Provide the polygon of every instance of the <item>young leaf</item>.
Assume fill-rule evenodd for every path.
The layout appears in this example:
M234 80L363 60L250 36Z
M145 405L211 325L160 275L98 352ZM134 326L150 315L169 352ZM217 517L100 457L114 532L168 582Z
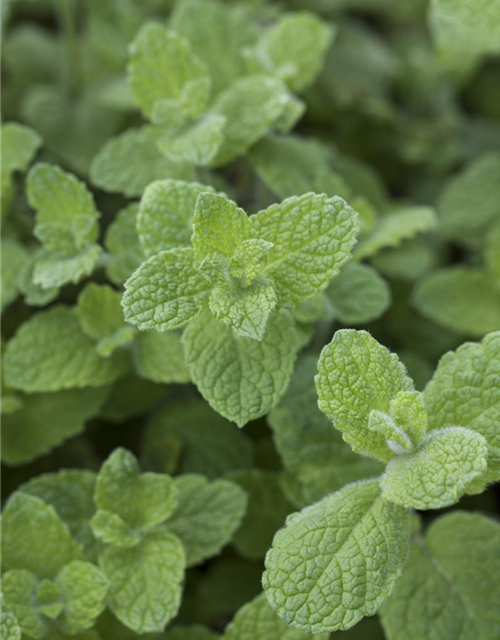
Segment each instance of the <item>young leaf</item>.
M333 422L334 426L342 432L344 440L349 443L356 452L386 461L392 458L394 454L389 447L384 436L368 429L369 414L374 408L387 414L392 399L401 391L413 391L413 382L406 374L406 369L395 354L391 353L366 332L345 329L336 332L331 343L322 350L318 364L318 374L315 380L319 400L318 406Z
M105 266L108 278L115 284L121 286L142 263L145 259L145 255L139 241L138 232L136 228L136 221L138 217L139 205L135 203L120 210L113 221L107 229L105 239L105 246L109 253Z
M267 600L265 594L261 594L237 611L233 619L226 628L222 637L225 640L255 640L257 637L260 640L308 640L311 636L300 631L287 627L280 619L272 609ZM315 640L327 640L329 634L323 633L314 635Z
M328 198L325 194L320 195L309 193L302 196L289 198L279 204L272 205L251 218L252 224L252 237L262 239L273 244L268 254L267 274L272 277L282 303L295 305L321 292L338 272L341 266L348 260L358 232L357 214L340 197Z
M45 306L57 298L59 291L58 287L43 287L34 282L34 274L35 268L40 269L39 262L41 258L46 258L47 254L46 250L42 247L38 247L31 254L17 275L17 284L21 293L23 294L25 304L32 306ZM50 278L54 273L51 269ZM91 269L94 268L92 263Z
M285 528L278 532L266 557L266 570L263 576L263 585L271 605L286 624L309 633L329 632L348 629L365 616L374 615L381 604L390 593L401 574L407 557L410 531L410 511L381 499L377 479L353 484L288 518Z
M43 290L52 290L69 283L77 284L81 280L91 274L102 251L100 246L93 244L88 247L77 254L73 256L65 257L58 254L51 254L41 253L34 264L33 273L33 281L35 285L39 285Z
M3 598L0 609L1 626L0 629L1 637L5 640L21 640L21 629L15 615L5 602L5 598Z
M497 577L500 570L500 557L498 553L500 542L500 526L493 520L479 514L458 511L441 517L433 522L427 532L425 540L418 536L411 546L409 559L402 576L391 596L381 607L382 623L388 640L420 640L426 636L438 640L453 638L472 640L479 637L494 638L499 633L499 622L496 614L500 591Z
M247 505L247 498L245 493L237 484L224 479L216 480L210 483L202 476L193 474L178 477L174 481L179 492L178 505L164 527L180 539L185 549L187 566L195 565L210 557L217 555L226 544L230 541L241 522Z
M277 402L285 391L291 376L297 348L297 338L292 317L288 312L281 310L272 316L269 320L264 337L261 342L245 338L236 338L228 328L206 311L190 324L183 335L186 358L192 379L203 396L216 411L241 427L251 420L266 414Z
M15 569L30 571L40 578L53 578L61 568L69 562L80 559L82 552L81 546L72 538L68 527L59 517L52 506L33 496L18 492L10 497L5 506L2 518L2 561L4 570Z
M161 632L169 621L176 615L181 601L182 588L181 584L184 576L185 559L182 545L177 536L158 530L149 532L138 545L130 548L110 547L103 552L99 559L100 566L110 583L109 600L109 608L122 623L137 633Z
M466 491L471 482L486 472L487 464L488 446L484 437L472 430L461 427L448 427L431 431L417 451L410 453L403 453L390 460L381 481L382 494L385 499L405 507L422 510L443 508L455 503Z
M1 132L1 143L2 173L9 176L16 171L25 172L42 142L40 136L31 128L14 122L2 123Z
M99 473L97 480L94 499L98 509L108 511L117 515L134 530L144 532L165 521L173 512L176 507L178 492L170 476L151 473L140 473L139 466L133 454L123 449L116 449L104 463Z
M186 383L190 381L190 376L185 361L183 347L179 335L175 333L140 332L134 343L134 363L138 374L142 377L158 383Z
M389 410L389 414L396 424L404 430L414 446L420 445L427 429L428 418L423 395L417 391L400 391L390 403Z
M94 341L84 334L74 310L64 306L59 305L33 316L19 328L16 334L8 343L4 360L5 381L12 387L28 392L43 392L90 386L97 387L110 383L126 373L129 365L127 354L123 352L118 352L109 358L102 358L96 353Z
M2 280L0 308L2 310L17 298L20 290L19 275L25 266L28 260L28 253L21 244L16 241L11 239L3 238L1 241L1 262Z
M146 188L142 197L137 218L137 230L142 247L147 257L172 249L191 246L192 221L198 196L203 192L213 192L212 187L195 182L189 182L168 179L154 182Z
M17 622L20 628L19 638L21 638L21 632L29 637L37 639L46 635L48 630L47 625L47 621L37 607L37 590L39 582L36 576L30 572L25 570L14 570L5 572L2 578L2 593L6 602L2 602L2 612L6 604L12 615ZM4 640L4 636L3 621L2 622L2 640Z
M216 155L224 139L224 130L226 123L226 117L218 115L208 114L194 124L168 132L158 143L158 150L173 161L190 163L194 165L204 166L209 165Z
M141 330L167 331L180 328L192 321L199 313L203 302L211 287L210 283L200 274L196 262L195 252L189 248L181 248L162 252L149 258L126 282L122 303L126 321L136 326Z
M236 248L232 256L228 266L228 271L231 276L239 280L243 287L250 286L266 267L268 262L267 255L273 245L265 240L253 239L242 241Z

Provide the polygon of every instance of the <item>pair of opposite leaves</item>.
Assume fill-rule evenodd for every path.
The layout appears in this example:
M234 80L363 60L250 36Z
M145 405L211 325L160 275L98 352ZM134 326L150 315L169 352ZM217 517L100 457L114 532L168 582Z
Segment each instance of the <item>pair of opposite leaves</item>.
M500 375L500 333L489 334L480 345L468 343L443 358L424 395L416 391L401 361L364 331L340 330L320 355L316 380L320 407L356 452L379 459L388 465L381 478L354 483L289 517L284 528L277 533L267 557L263 582L270 604L288 625L313 633L350 628L365 616L373 615L388 596L401 575L407 558L410 539L411 509L437 509L453 504L465 493L480 493L487 483L500 477L497 422L500 416L491 392ZM449 426L461 417L467 426Z

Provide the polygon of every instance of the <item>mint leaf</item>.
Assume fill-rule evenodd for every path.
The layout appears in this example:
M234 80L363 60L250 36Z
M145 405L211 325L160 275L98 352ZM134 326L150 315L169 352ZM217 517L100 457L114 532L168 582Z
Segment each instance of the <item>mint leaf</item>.
M190 381L190 376L185 361L183 347L179 335L175 333L167 333L161 334L154 332L142 332L137 337L134 343L134 363L138 374L142 377L158 383L186 383Z
M10 386L28 392L40 392L55 391L68 388L97 387L110 383L126 373L128 368L128 360L126 352L118 352L109 358L100 358L95 349L95 344L81 329L77 316L73 309L59 305L33 316L20 327L15 335L8 343L4 360L4 368L5 380Z
M226 628L223 635L223 640L253 640L257 638L264 640L307 640L309 635L300 631L291 629L284 624L272 609L267 600L265 594L261 594L246 604L240 609L236 613L233 619ZM315 634L316 640L326 640L329 634Z
M366 331L345 330L336 331L331 343L322 350L318 364L318 374L315 380L319 400L318 405L321 411L333 421L333 425L342 432L344 440L351 445L354 451L386 461L394 456L383 435L372 431L368 428L370 412L374 409L387 413L391 402L400 391L413 391L413 382L406 374L406 369L397 356L381 345Z
M1 259L2 281L0 306L2 310L17 298L20 289L19 276L19 272L22 271L28 260L28 254L21 244L11 239L4 238L1 242Z
M279 204L272 205L252 218L252 237L262 239L273 244L268 254L267 274L272 277L282 303L294 305L321 292L349 257L358 232L357 214L340 197L328 198L325 194L320 195L309 193L302 196L289 198Z
M466 266L453 266L436 270L418 283L413 293L413 304L418 311L431 320L457 333L475 337L481 337L486 333L500 329L500 292L494 277L485 270Z
M48 290L52 293L54 289L69 283L77 284L78 282L92 273L97 262L102 253L102 249L97 245L92 245L75 255L68 257L64 257L57 254L40 254L34 265L33 274L33 283L40 286L44 290Z
M220 636L202 625L194 624L195 625L173 627L165 632L164 636L164 640L217 640Z
M427 429L428 417L423 395L417 391L400 391L390 403L389 410L389 414L396 424L400 426L411 440L412 445L416 446L421 443Z
M1 132L1 143L2 173L9 176L16 171L25 172L41 144L42 140L36 131L24 125L13 122L2 123Z
M139 241L138 232L136 228L136 221L138 217L139 205L134 203L119 211L107 229L105 239L105 246L109 253L105 266L108 278L116 285L121 285L141 264L146 259Z
M386 281L370 266L354 262L348 262L328 286L325 292L330 302L334 316L339 319L342 324L350 326L363 324L378 319L388 309L391 299L390 289Z
M166 524L166 530L176 535L181 541L185 549L187 566L195 565L210 557L217 555L226 544L230 541L241 522L244 515L247 503L246 493L232 481L222 479L209 482L202 476L193 474L178 477L174 481L179 493L177 506Z
M25 570L33 573L39 577L54 577L62 567L73 560L80 559L82 550L80 545L73 539L67 526L59 517L52 506L48 505L38 498L23 493L17 492L10 497L5 506L2 518L2 554L4 570L14 569Z
M40 269L39 260L47 256L46 250L41 247L37 247L30 255L17 275L17 285L24 298L24 302L30 306L44 306L52 301L58 296L59 292L58 287L43 287L34 282L34 274L35 268ZM50 278L54 274L50 269Z
M166 178L184 180L192 178L192 167L186 163L174 162L161 154L158 149L157 145L162 135L162 130L151 126L145 126L137 129L131 129L108 141L94 158L90 168L90 177L93 184L106 191L122 193L129 197L140 196L147 185L154 181Z
M146 188L141 199L139 213L137 217L137 230L142 248L148 257L167 250L191 246L192 221L198 196L203 192L213 192L212 187L195 182L187 182L169 179L154 182Z
M471 482L486 471L487 465L488 446L486 440L478 433L462 427L448 427L431 431L420 447L414 453L403 453L390 460L381 479L382 494L384 498L402 506L417 509L438 509L454 504L466 491Z
M158 143L158 149L163 154L174 161L183 162L204 166L209 165L216 155L224 139L224 130L227 119L223 116L208 114L194 124L182 127L166 134Z
M245 338L236 338L228 328L206 311L193 321L184 332L183 337L187 364L193 381L202 395L217 412L241 427L251 420L266 414L277 402L286 389L291 375L296 352L298 346L293 320L288 312L281 310L270 318L262 342Z
M440 517L431 524L424 539L418 536L411 546L409 560L392 596L381 607L382 623L388 640L417 640L430 634L437 640L447 640L451 637L473 638L478 637L493 638L498 631L498 619L495 614L497 601L500 595L497 577L500 566L498 547L500 540L500 528L495 521L482 515L457 511ZM482 586L480 591L476 588L479 580Z
M173 31L168 31L159 24L147 24L139 31L130 48L130 58L128 68L129 83L135 99L146 117L151 118L156 106L165 100L174 107L178 106L181 113L184 111L182 102L183 92L190 81L203 79L208 80L206 67L203 62L192 53L190 43ZM195 118L203 109L205 105L202 101L191 115ZM191 101L186 107L194 108Z
M333 29L312 13L302 12L285 15L265 33L254 50L248 52L250 66L256 71L268 72L282 80L290 87L292 91L299 92L306 88L314 79L319 72L323 63L324 55L331 42L334 33Z
M165 475L150 473L140 473L139 466L133 454L123 449L116 449L104 463L98 475L94 497L97 508L117 515L131 528L140 532L145 532L167 519L173 512L177 503L177 491L171 478Z
M122 303L126 321L136 326L141 330L167 331L180 328L192 321L199 314L202 303L210 288L210 283L199 273L193 249L181 248L162 252L149 258L126 282Z
M383 500L379 494L378 482L374 480L355 483L288 518L285 528L278 532L266 557L266 570L263 576L263 585L271 605L287 625L312 634L349 629L365 616L373 615L392 590L403 569L407 557L410 531L410 512Z
M5 600L2 604L2 611L6 604L20 629L19 638L21 637L21 632L33 638L41 638L46 635L48 630L46 621L36 605L38 583L38 579L31 572L24 570L5 571L2 580L2 592ZM2 625L2 638L4 638L4 630Z
M2 638L5 640L21 640L21 629L15 615L12 611L6 604L3 597L0 614L1 618L1 625L0 629Z
M259 275L265 270L268 261L267 254L273 245L265 240L253 239L241 241L234 251L228 266L228 271L231 276L239 280L244 288L252 284Z
M176 615L180 604L182 589L181 585L184 575L185 558L182 544L176 536L159 530L149 532L138 545L131 548L110 547L103 552L99 559L100 566L110 583L108 606L115 615L123 624L137 633L161 632L169 621Z

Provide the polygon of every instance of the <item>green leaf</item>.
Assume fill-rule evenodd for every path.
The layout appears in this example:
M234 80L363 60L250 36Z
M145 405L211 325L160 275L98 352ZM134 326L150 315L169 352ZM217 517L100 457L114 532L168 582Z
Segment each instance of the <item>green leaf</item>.
M59 295L59 291L58 287L44 288L34 282L34 271L38 264L39 259L47 255L46 250L41 247L37 247L30 255L18 274L17 283L20 291L24 296L24 303L30 306L45 306L54 300Z
M272 284L268 282L257 282L245 288L233 283L222 284L213 288L209 298L209 307L216 318L232 329L237 336L261 341L264 336L268 320L276 305L277 301L276 293Z
M192 625L174 627L167 630L164 635L164 640L217 640L220 636L206 627L196 624Z
M482 491L486 482L500 479L500 434L498 428L500 417L500 390L496 382L497 377L500 373L500 333L496 332L485 337L481 343L465 343L454 352L449 352L442 357L434 374L425 391L425 401L429 418L429 429L438 429L451 425L459 425L475 431L482 435L489 444L488 470L481 487L477 490Z
M9 176L16 171L25 172L42 143L40 136L32 128L13 122L8 122L1 125L1 146L2 168L2 174Z
M90 168L90 178L94 185L108 192L119 192L129 197L140 196L147 185L157 180L168 178L183 180L190 180L193 174L192 167L186 163L174 162L161 154L156 146L161 137L163 130L150 126L145 126L138 129L131 129L108 141L94 158Z
M407 557L410 531L410 511L381 499L377 480L355 483L288 518L286 526L276 534L272 547L266 557L266 570L263 576L263 585L271 605L287 625L311 633L329 632L348 629L357 623L361 618L375 614L381 604L390 593L401 574Z
M285 15L265 33L253 51L249 51L249 63L252 70L270 73L283 81L295 92L300 92L313 82L323 64L324 55L333 38L334 30L314 14L307 12L298 12Z
M187 566L197 565L204 560L220 553L223 547L230 541L241 522L244 515L247 503L246 493L236 484L224 479L217 480L210 482L202 476L193 474L181 476L173 481L179 492L178 505L166 524L166 530L176 535L181 541L185 549Z
M401 454L389 461L385 472L381 479L382 494L385 499L405 507L417 509L438 509L454 504L467 490L468 485L486 471L488 448L486 440L478 433L462 427L448 427L432 431L415 452Z
M192 321L198 315L210 288L210 284L199 272L195 259L195 252L189 248L181 248L162 252L149 258L125 283L125 291L122 301L126 321L136 326L141 330L167 331L180 328Z
M223 131L224 139L216 155L211 164L216 167L224 165L244 154L254 144L265 135L282 113L288 101L286 86L279 81L264 75L252 75L238 79L218 97L211 110L211 114L224 117L226 121Z
M459 75L469 75L484 57L500 53L500 9L495 3L491 3L486 0L480 0L472 3L467 0L432 0L430 7L430 22L431 30L440 57L446 67Z
M224 139L224 130L227 119L223 116L208 114L196 123L168 133L158 142L158 150L173 161L184 162L204 166L209 165L216 155Z
M101 357L108 357L116 349L132 341L135 334L135 328L126 325L121 304L121 294L108 285L100 285L90 282L79 295L75 311L82 328L86 335L97 341L96 351Z
M62 567L55 580L55 584L60 590L64 607L61 614L60 621L61 626L68 634L73 635L91 628L96 618L101 614L105 607L105 598L107 594L109 585L108 581L101 571L94 565L88 562L74 561Z
M59 254L41 254L37 259L34 265L33 274L33 283L40 286L44 290L50 290L52 293L54 289L69 283L77 284L78 282L92 273L97 262L102 253L101 247L94 244L83 250L79 253L73 256L66 257Z
M380 217L372 233L360 242L355 251L355 259L360 260L372 257L383 249L390 247L397 247L405 240L413 238L418 234L431 230L436 226L437 221L435 213L431 207L415 206L390 213Z
M187 182L169 179L155 182L149 185L145 190L141 200L139 212L137 219L137 230L142 247L146 256L149 257L166 250L191 246L192 221L198 196L203 192L213 192L212 187L195 182Z
M1 458L6 465L17 465L24 464L47 453L68 439L75 436L84 430L86 422L97 415L107 396L108 390L105 386L100 388L74 389L42 394L32 394L22 397L23 404L16 412L3 416Z
M308 640L311 636L300 631L287 627L280 619L272 609L267 600L265 594L261 594L246 604L240 609L236 613L231 623L227 626L223 635L223 640L254 640L258 638L260 640ZM327 640L329 634L318 634L314 636L318 640Z
M128 71L129 81L132 92L137 103L147 118L151 118L156 106L164 100L183 111L182 97L185 89L190 81L204 79L208 81L206 65L193 54L189 42L173 31L169 31L159 24L150 23L144 26L131 44ZM202 111L205 105L202 101L191 115L195 117Z
M391 402L400 391L413 391L413 382L406 374L406 369L397 356L381 345L368 332L344 329L336 332L331 343L322 350L318 364L318 374L315 380L319 400L318 407L333 421L333 425L342 432L344 440L351 445L354 451L363 455L374 456L385 462L394 456L389 447L384 436L370 431L368 425L370 412L374 409L387 413Z
M58 167L45 164L37 164L29 173L27 181L27 193L30 206L37 210L36 223L34 232L36 236L51 253L60 254L61 257L72 257L81 252L98 239L98 226L97 222L99 214L96 209L93 197L83 182Z
M72 538L68 527L59 517L52 506L33 496L18 492L13 494L7 502L3 511L2 522L2 560L4 570L15 569L20 569L32 572L39 577L54 577L63 566L69 562L80 559L82 551L81 546Z
M29 637L37 639L46 635L48 630L47 625L47 621L38 609L36 602L38 583L38 579L31 572L24 570L14 570L5 572L2 579L2 591L5 601L5 605L2 601L2 611L6 604L11 612L11 616L16 620L20 630L18 637L21 638L21 632ZM4 626L2 621L2 639L4 639Z
M266 414L278 401L285 391L291 376L297 348L297 338L292 317L288 312L281 310L270 318L263 340L259 342L248 338L236 338L230 330L206 311L193 321L185 331L183 337L187 364L193 381L202 395L217 412L241 427L251 420Z
M236 248L244 241L249 239L251 226L250 219L243 209L239 208L236 204L223 195L212 193L201 193L197 200L193 220L193 226L192 243L198 258L202 259L217 254L231 258Z
M240 485L248 495L248 507L242 522L236 533L232 542L235 549L244 557L250 560L258 560L264 557L271 544L274 534L282 525L286 517L292 510L291 506L286 499L280 486L279 475L275 472L255 468L233 472L229 478Z
M165 386L153 383L132 373L130 373L113 384L108 397L100 413L101 417L113 423L122 423L130 418L138 416L151 410L168 396L169 391Z
M0 307L2 310L17 298L20 289L19 274L25 266L28 260L28 254L24 247L15 240L4 238L1 242L1 265L2 277L1 298Z
M349 262L341 269L339 274L335 277L326 289L326 294L331 304L334 316L339 319L342 324L350 326L364 324L377 319L387 311L391 301L391 293L387 282L370 266L355 262Z
M400 391L390 403L389 410L389 414L396 424L404 430L414 446L420 444L424 436L427 429L428 418L423 395L417 391Z
M76 469L64 469L54 473L41 474L21 486L19 490L23 492L39 498L54 508L57 514L67 525L74 539L83 546L85 554L91 553L95 542L89 522L95 512L95 508L93 496L96 478L96 473L92 471Z
M321 292L336 274L349 257L358 232L357 214L340 197L328 198L325 194L320 195L309 193L302 196L289 198L279 204L272 205L252 218L252 236L270 242L274 245L269 251L266 274L272 277L282 303L295 305Z
M343 442L340 433L332 427L330 420L318 409L317 395L314 385L314 376L317 366L317 356L307 355L298 361L290 384L283 398L269 414L267 419L273 431L273 438L284 468L300 483L303 497L296 507L315 502L328 493L339 490L346 484L381 474L383 467L379 462L354 454Z
M100 510L95 513L91 520L91 526L93 533L98 540L116 547L133 547L140 543L140 537L118 514L105 510Z
M384 275L392 279L413 282L424 276L430 271L437 266L438 256L432 244L422 237L418 237L414 239L403 241L399 247L384 249L371 259L371 264L379 270Z
M82 332L77 316L72 309L59 305L33 316L20 327L7 346L4 361L5 380L10 386L28 392L40 392L55 391L68 388L97 387L110 383L126 373L128 368L128 358L126 352L118 352L109 358L100 358L95 349L95 343Z
M413 293L413 304L419 312L431 320L445 327L458 333L475 337L481 337L486 333L500 329L500 291L493 276L483 269L464 266L452 266L435 271L431 275L419 282Z
M197 473L211 478L217 478L231 471L252 466L253 457L252 442L229 422L216 413L200 398L189 398L189 403L178 401L170 404L153 415L145 433L143 456L143 464L156 471L166 471L163 465L169 460L164 448L171 449L172 443L177 442L183 451L177 472L182 474Z
M162 531L150 531L138 545L131 548L110 547L101 554L99 561L101 568L109 580L110 586L108 605L111 610L122 623L137 633L161 632L169 621L176 615L180 604L182 589L181 585L184 575L185 559L182 544L176 536Z
M145 255L139 241L138 232L136 228L136 221L138 217L139 205L135 203L120 210L113 221L107 229L105 239L105 246L109 253L105 266L108 278L116 285L122 285L142 263L145 259Z
M273 245L263 240L255 239L250 239L242 242L237 246L232 256L228 266L228 273L234 278L238 279L244 288L251 285L254 281L262 272L266 268L268 260L267 255Z
M1 626L0 630L3 640L21 640L21 629L15 615L9 607L8 607L3 600L0 608Z
M165 521L173 512L177 503L177 490L169 476L152 473L140 473L139 466L133 454L119 447L110 455L101 468L97 480L94 498L98 509L111 512L119 516L130 528L140 532L144 532Z
M485 241L484 254L485 262L489 271L493 275L497 282L500 282L500 224L497 224L488 234Z
M175 333L167 333L161 334L154 332L142 332L137 337L134 343L134 363L138 374L142 377L158 383L186 383L190 381L189 373L185 361L183 347L179 335Z
M388 640L420 640L425 637L431 637L436 640L487 638L495 638L500 630L496 604L500 597L500 591L497 577L500 570L500 557L498 553L500 542L500 527L495 521L482 515L458 511L441 517L434 521L428 530L425 540L418 536L411 546L409 560L392 596L382 605L381 614L383 626Z

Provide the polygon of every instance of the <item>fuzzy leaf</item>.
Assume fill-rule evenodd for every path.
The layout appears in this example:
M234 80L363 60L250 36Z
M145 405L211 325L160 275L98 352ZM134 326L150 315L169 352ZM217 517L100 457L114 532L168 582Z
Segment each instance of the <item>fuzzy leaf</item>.
M374 480L355 483L288 518L286 526L276 534L272 547L266 557L266 570L263 576L263 585L271 605L286 624L310 633L329 632L348 629L365 616L374 615L382 602L390 593L401 574L407 557L410 531L410 512L383 500L379 494L378 482Z
M19 638L21 638L21 632L29 637L37 639L41 638L47 634L47 621L38 609L36 604L37 596L38 580L34 574L25 570L15 570L5 572L2 578L2 592L6 603L2 602L2 615L5 604L8 608L20 627ZM2 622L2 640L4 640L4 636L3 621Z
M216 155L224 139L224 131L226 120L224 116L209 114L196 123L168 133L159 141L158 148L160 152L174 161L181 162L186 162L196 165L204 166L209 165Z
M66 257L59 254L41 254L37 259L34 265L33 274L33 283L39 286L44 290L52 291L57 288L69 283L77 284L78 282L92 273L98 259L102 253L102 249L98 245L94 244L72 256Z
M263 340L259 342L248 338L236 338L229 329L206 311L190 324L183 335L186 358L192 379L203 396L215 410L228 419L234 421L241 427L251 420L266 414L277 402L286 389L291 375L298 345L293 320L288 312L281 310L270 318Z
M273 245L263 240L255 239L242 241L236 248L232 256L228 266L228 271L231 276L239 280L244 287L250 286L266 267L268 262L267 255Z

